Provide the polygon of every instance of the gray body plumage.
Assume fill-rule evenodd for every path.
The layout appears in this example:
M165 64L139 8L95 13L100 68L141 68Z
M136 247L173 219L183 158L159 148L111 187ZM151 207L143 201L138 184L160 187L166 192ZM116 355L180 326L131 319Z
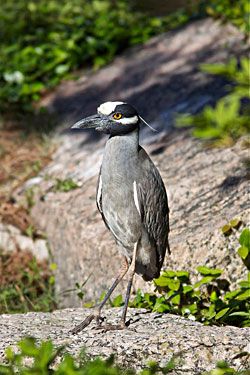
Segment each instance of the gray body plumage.
M153 163L143 148L139 146L138 137L138 128L133 131L123 135L111 136L107 142L100 173L97 191L97 205L107 226L114 236L118 244L121 251L130 262L132 257L134 245L138 241L138 249L135 272L141 274L145 280L151 280L159 275L160 271L168 244L168 234L169 230L168 215L168 207L166 191L160 175Z

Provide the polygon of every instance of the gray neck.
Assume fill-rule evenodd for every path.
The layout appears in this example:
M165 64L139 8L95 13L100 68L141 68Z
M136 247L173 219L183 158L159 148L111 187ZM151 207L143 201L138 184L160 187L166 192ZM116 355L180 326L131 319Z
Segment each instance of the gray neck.
M139 133L138 128L132 132L122 135L117 136L113 136L109 138L106 144L105 151L103 159L102 167L102 171L109 174L118 173L124 169L128 169L132 167L137 164L138 153L139 149Z
M117 148L121 150L119 151L125 151L129 153L132 152L130 153L138 152L139 138L139 131L140 130L136 129L134 131L121 135L110 136L108 140L106 145L106 149L111 148L109 149Z

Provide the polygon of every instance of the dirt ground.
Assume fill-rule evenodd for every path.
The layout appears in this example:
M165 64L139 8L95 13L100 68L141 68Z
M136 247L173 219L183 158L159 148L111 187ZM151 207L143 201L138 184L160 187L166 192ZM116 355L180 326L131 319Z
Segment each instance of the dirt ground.
M35 228L29 213L29 209L32 204L31 197L27 196L24 205L17 204L13 196L13 191L24 183L28 179L34 176L45 166L49 163L53 151L53 147L46 136L33 132L25 133L23 123L21 127L11 121L4 124L4 129L0 129L0 221L5 225L11 225L19 229L24 235L28 235L29 228ZM0 242L0 289L4 294L4 289L12 285L20 289L18 286L24 276L24 272L31 274L32 270L31 263L34 258L30 251L21 251L17 243L15 251L11 252L7 252ZM38 264L44 274L44 280L47 280L48 269L48 265L45 261ZM17 290L17 292L22 294L22 290Z

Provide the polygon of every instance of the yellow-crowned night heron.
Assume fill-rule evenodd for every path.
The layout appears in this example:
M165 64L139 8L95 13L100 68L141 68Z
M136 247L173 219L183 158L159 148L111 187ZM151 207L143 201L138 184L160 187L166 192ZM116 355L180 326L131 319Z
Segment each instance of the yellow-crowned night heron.
M168 242L169 224L169 211L166 191L159 172L145 151L139 144L139 125L143 120L138 114L134 107L124 102L107 102L100 105L97 110L97 114L78 121L72 128L77 129L93 128L110 135L106 145L98 182L96 199L98 208L107 227L112 233L125 260L124 265L121 269L118 276L102 302L82 323L72 330L73 334L85 328L94 318L100 325L100 311L118 284L127 272L129 279L121 321L119 325L106 327L106 329L120 329L126 326L126 314L134 273L139 273L147 282L159 276L166 250L169 246Z

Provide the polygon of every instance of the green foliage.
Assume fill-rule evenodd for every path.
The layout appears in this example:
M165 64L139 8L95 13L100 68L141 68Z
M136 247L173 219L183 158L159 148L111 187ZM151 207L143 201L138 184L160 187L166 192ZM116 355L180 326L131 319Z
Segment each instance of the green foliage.
M224 21L229 21L241 30L244 34L248 35L250 28L250 6L248 0L210 0L208 1L202 1L200 2L205 12L210 16L214 18L218 18Z
M186 271L178 271L168 270L163 272L159 278L154 280L157 294L147 293L138 290L135 299L130 303L130 307L144 308L161 313L170 313L177 314L192 320L196 320L208 324L233 325L241 327L250 326L250 272L248 272L247 280L243 280L238 283L239 287L231 291L229 281L221 278L223 271L219 269L212 269L205 266L198 266L197 271L200 276L197 282L192 284L190 280L190 274ZM241 246L238 251L238 253L245 264L246 250L249 257L249 243L250 233L249 229L244 229L241 234L239 240ZM116 306L124 304L120 295L112 303Z
M1 57L0 64L0 108L6 112L11 105L17 105L21 108L27 110L31 108L31 102L39 99L42 94L59 83L64 78L72 77L70 73L82 67L91 65L95 68L99 68L110 61L117 54L129 46L145 42L153 35L180 25L188 21L188 16L182 12L163 18L152 17L143 15L131 9L129 3L124 0L115 1L109 0L74 0L70 1L64 0L47 0L29 1L21 0L17 2L13 0L7 0L1 4L0 13L0 53Z
M250 230L246 227L242 232L239 239L239 242L241 246L238 248L238 253L246 267L250 270ZM242 221L241 220L236 218L232 220L221 228L222 232L225 236L228 236L232 234L234 230L239 228L242 223Z
M243 370L236 370L231 367L230 366L227 362L223 361L219 361L216 366L216 368L215 368L210 371L203 374L204 375L249 375L249 370L245 369L247 370L241 369ZM249 355L249 353L242 353L248 357Z
M226 236L230 235L231 234L232 234L234 229L238 229L242 224L242 221L240 219L236 218L234 219L233 219L228 223L224 225L221 229L223 234Z
M177 118L177 126L184 127L193 126L192 133L195 137L207 140L212 140L214 144L221 145L227 145L231 144L240 137L249 133L250 129L249 114L250 116L249 93L249 79L250 63L247 58L242 58L238 67L236 59L232 58L227 64L204 64L201 66L202 70L215 75L221 75L227 78L232 83L228 86L229 94L220 99L216 104L215 108L208 106L205 107L202 112L196 115L182 115Z
M39 345L33 337L28 337L23 339L18 343L19 351L17 355L10 346L5 350L5 363L0 363L0 375L25 375L29 374L58 375L137 375L164 375L172 372L176 368L175 360L171 359L164 367L160 367L156 362L150 362L147 368L137 372L135 370L122 368L114 363L114 355L110 356L106 361L100 358L88 359L84 351L81 351L80 355L75 358L66 352L66 348L63 346L56 348L51 341L42 341ZM228 365L224 360L217 363L216 368L202 375L247 375L249 370L235 370ZM60 355L60 360L58 365L54 366L55 362ZM240 354L247 357L248 353L244 352Z
M66 192L73 190L77 188L78 188L78 184L71 179L72 178L65 179L63 180L58 178L54 187L54 189L55 191Z
M7 364L0 364L0 375L11 375L15 374L22 375L30 374L57 375L123 375L136 375L135 371L131 369L124 369L114 364L114 356L112 356L106 360L102 360L100 357L89 361L83 351L79 358L75 358L66 352L64 347L55 348L51 341L42 341L39 346L33 338L25 338L18 343L20 354L15 354L11 347L7 348L6 355ZM167 374L174 368L174 363L172 359L164 368L160 367L155 363L150 363L149 367L137 373L139 375ZM62 358L59 365L54 368L52 366L59 354ZM32 359L31 364L26 366L23 362L26 358Z
M238 289L225 293L222 288L228 287L228 283L217 278L222 274L222 270L209 269L206 267L198 267L197 270L202 277L192 286L187 271L185 278L180 275L186 271L170 271L163 272L159 279L154 280L156 289L160 296L155 294L143 293L139 290L135 299L131 304L131 307L141 307L162 313L168 312L184 316L192 320L202 321L205 324L226 324L240 326L250 326L250 316L249 312L250 304L250 273L248 279L240 282Z
M34 257L28 264L20 265L19 274L15 275L16 280L4 284L0 286L0 314L7 313L25 313L29 311L51 311L56 308L56 302L54 292L54 287L55 279L51 269L50 271L40 266ZM1 253L0 256L4 257Z
M202 64L201 69L205 72L215 75L223 76L228 79L231 83L231 92L228 97L247 98L249 97L249 78L250 62L248 57L242 57L239 66L236 58L231 58L228 63L224 64L223 63L211 64Z
M180 26L193 18L199 18L209 15L213 17L232 22L247 35L249 30L249 9L248 0L210 0L205 2L201 0L193 3L188 2L185 8L163 17L154 17L140 13L133 8L133 3L125 0L114 1L110 0L71 0L50 0L24 1L7 0L0 5L0 111L7 112L13 107L23 111L30 111L32 107L32 102L37 100L50 89L55 86L63 79L73 78L72 73L83 67L90 66L98 68L111 61L114 56L128 47L139 43L143 43L152 36Z
M247 228L242 231L242 232L239 239L240 245L241 245L238 250L238 253L244 263L249 270L250 270L250 230Z
M75 286L74 288L63 291L63 295L67 295L73 292L75 293L80 300L83 300L83 298L85 294L85 290L84 288L90 277L90 275L86 280L81 283L77 282L76 281ZM92 304L89 306L87 307L92 307Z

